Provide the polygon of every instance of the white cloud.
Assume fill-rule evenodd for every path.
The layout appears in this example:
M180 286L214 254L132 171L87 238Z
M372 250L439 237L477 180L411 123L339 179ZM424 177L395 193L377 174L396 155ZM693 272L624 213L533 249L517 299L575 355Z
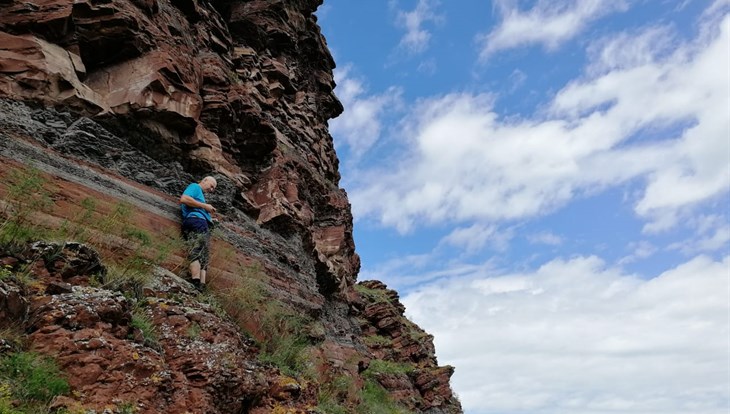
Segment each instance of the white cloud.
M520 10L516 1L510 0L497 0L495 4L502 17L501 24L488 34L479 36L479 40L482 45L481 58L483 59L498 51L527 45L540 44L549 50L556 49L563 43L573 38L585 30L589 23L604 16L615 12L628 10L628 1L576 0L539 0L530 10L524 11Z
M728 320L728 273L730 258L719 261L699 256L650 280L641 279L606 265L597 257L579 257L569 260L553 260L532 272L517 274L499 274L487 268L475 268L459 282L433 283L403 297L408 316L434 336L440 363L455 365L456 371L451 383L469 414L514 412L549 413L662 413L725 414L728 407L730 324Z
M428 75L432 75L436 73L438 65L435 59L428 59L424 61L423 61L419 64L417 68L418 72Z
M435 8L438 6L438 2L433 0L419 0L414 10L410 11L398 11L397 23L407 31L400 40L399 47L413 54L425 51L428 47L431 37L431 33L424 28L425 23L430 22L439 22L443 18L435 12Z
M692 218L687 222L687 226L695 230L695 234L691 237L684 241L671 244L668 248L670 250L677 250L687 255L692 255L700 253L711 253L719 251L726 250L730 239L730 223L727 218L719 215L700 215L700 216Z
M655 26L643 30L637 33L626 33L613 34L594 42L587 48L591 61L588 72L592 74L598 75L619 69L626 69L655 63L657 59L672 53L672 48L676 46L676 37L673 31L664 26Z
M702 29L709 34L689 43L680 43L671 54L661 47L651 59L637 59L635 53L596 52L599 63L594 62L584 78L573 81L559 92L549 106L547 117L534 116L530 119L505 120L493 111L493 96L483 94L455 93L422 101L413 106L400 131L407 151L396 165L383 165L382 170L360 175L360 183L350 186L355 218L377 217L382 224L408 232L417 220L421 224L476 220L485 223L501 220L523 219L544 214L565 204L575 197L619 185L645 185L633 201L636 214L647 220L645 231L654 232L669 229L699 204L726 194L730 185L730 119L727 115L729 90L727 46L730 41L730 18L726 18ZM643 42L658 38L653 34L639 34ZM617 41L628 42L628 38L620 37Z
M644 259L656 253L657 249L656 247L647 241L641 241L637 242L633 242L629 244L629 248L632 252L627 256L622 258L617 262L621 265L633 263L641 259Z
M468 254L472 254L480 251L489 245L494 249L500 251L506 250L513 235L513 231L509 229L501 229L494 225L486 225L478 223L468 227L454 229L452 232L441 240L440 244L444 244L462 248Z
M467 275L484 272L494 272L497 267L495 258L479 263L454 263L443 256L437 247L434 251L423 254L406 255L391 259L381 263L374 268L364 267L358 276L358 280L380 280L391 288L403 293L411 290L418 286L439 281L448 281L461 279ZM452 266L444 268L438 268L448 263Z
M391 88L382 94L368 95L362 80L350 75L351 67L346 65L343 69L335 69L335 79L337 84L336 93L345 108L346 114L329 121L329 129L331 134L336 137L336 142L341 142L348 146L351 152L351 156L356 159L372 147L378 140L382 132L382 124L381 119L387 112L400 107L400 90L396 88Z
M550 232L543 232L534 234L528 236L528 242L535 244L543 244L553 246L557 246L563 243L563 241L561 237L554 234Z
M711 6L704 12L705 16L716 14L722 12L727 13L730 9L730 0L715 0Z
M524 72L516 68L509 76L509 81L511 84L509 90L510 94L514 92L518 89L526 82L527 76Z

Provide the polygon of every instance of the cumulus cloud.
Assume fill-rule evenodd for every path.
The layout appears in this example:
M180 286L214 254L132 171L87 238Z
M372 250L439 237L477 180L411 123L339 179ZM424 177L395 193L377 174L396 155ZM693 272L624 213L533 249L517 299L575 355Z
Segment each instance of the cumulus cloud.
M438 22L443 19L435 10L439 2L432 0L419 0L414 10L408 11L399 11L397 17L397 24L407 31L400 40L399 47L413 54L425 51L428 47L431 37L431 33L423 27L427 22Z
M457 367L452 383L459 394L466 412L477 414L513 412L595 414L612 412L680 414L719 414L727 412L728 394L730 332L727 276L730 258L716 261L702 255L648 280L606 266L599 258L592 256L553 260L530 272L502 274L487 267L474 267L457 282L429 284L402 298L410 318L434 335L440 363Z
M472 254L480 251L489 245L495 250L500 251L506 250L513 235L513 231L509 229L501 229L494 225L486 225L477 223L472 226L454 229L452 232L442 239L440 243L445 245L449 245L461 248L467 254Z
M481 58L486 58L498 51L529 45L540 44L549 50L555 49L565 42L573 38L585 30L589 23L606 15L628 9L628 1L576 0L540 0L530 9L526 11L520 10L516 1L512 0L497 0L494 4L501 16L502 20L498 26L488 34L478 36L478 40L482 46Z
M483 222L529 218L550 212L576 197L620 185L641 185L637 198L631 200L636 214L646 220L645 232L667 231L699 203L719 197L730 189L730 119L727 115L729 90L727 46L730 41L730 17L705 24L702 36L690 42L681 43L668 53L662 48L648 58L638 59L635 53L617 53L615 44L606 42L584 77L575 80L560 90L549 104L546 114L524 119L502 119L493 109L493 97L485 94L454 93L418 102L401 126L403 145L409 152L395 165L384 165L382 170L360 176L362 181L351 186L351 196L356 218L375 217L383 224L407 233L415 223L458 222L472 220ZM659 38L653 34L639 34L645 42ZM617 42L629 42L628 38L618 37Z
M382 118L386 112L400 106L400 89L392 88L381 94L369 94L362 80L351 74L351 66L345 66L344 69L336 69L334 74L337 85L336 92L346 111L346 116L341 116L329 122L329 129L331 134L337 137L337 142L346 145L350 150L352 157L356 159L370 149L378 140L382 132Z

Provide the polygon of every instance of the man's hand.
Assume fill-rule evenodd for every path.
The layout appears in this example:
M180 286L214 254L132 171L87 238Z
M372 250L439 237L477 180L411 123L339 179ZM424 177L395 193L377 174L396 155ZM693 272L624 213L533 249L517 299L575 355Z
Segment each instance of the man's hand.
M197 208L201 208L205 210L210 213L215 213L216 209L211 204L203 203L199 202L191 197L183 194L180 198L179 202L188 206L189 207Z

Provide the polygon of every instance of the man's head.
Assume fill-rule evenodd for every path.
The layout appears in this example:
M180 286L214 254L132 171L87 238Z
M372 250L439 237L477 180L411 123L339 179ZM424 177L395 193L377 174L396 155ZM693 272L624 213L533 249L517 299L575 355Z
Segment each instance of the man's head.
M199 184L204 192L210 192L214 191L217 186L217 182L215 178L211 176L206 176L206 177L202 179L199 183Z

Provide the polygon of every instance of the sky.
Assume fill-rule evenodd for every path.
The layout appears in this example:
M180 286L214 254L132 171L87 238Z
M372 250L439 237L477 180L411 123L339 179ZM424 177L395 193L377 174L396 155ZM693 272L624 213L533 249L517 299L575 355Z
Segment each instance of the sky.
M335 92L345 107L344 113L328 123L340 161L341 186L347 191L354 213L356 250L363 260L359 280L378 279L399 292L408 317L434 336L438 362L456 367L451 383L467 414L599 413L728 414L730 402L730 0L367 0L326 0L315 13L337 65Z

